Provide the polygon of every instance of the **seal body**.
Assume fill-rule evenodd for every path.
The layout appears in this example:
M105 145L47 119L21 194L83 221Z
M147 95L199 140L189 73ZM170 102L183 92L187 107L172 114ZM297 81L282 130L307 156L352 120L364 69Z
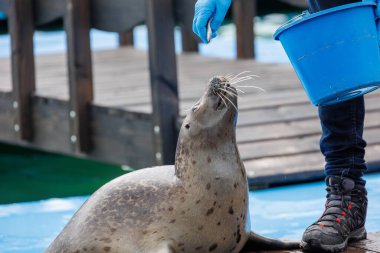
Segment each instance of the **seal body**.
M120 177L108 183L95 192L78 211L51 245L46 252L121 252L125 253L182 252L239 252L247 240L248 234L246 221L248 204L247 181L244 167L240 159L235 139L234 119L237 113L235 109L237 102L234 89L230 88L231 92L224 92L218 89L226 86L226 79L214 78L199 101L185 119L178 140L175 165L155 167L139 170ZM223 99L220 94L229 100Z
M244 203L247 199L244 189L238 197L234 195L236 182L239 178L235 181L221 177L200 178L200 183L193 180L184 183L175 176L174 166L164 166L140 170L115 179L98 190L80 209L49 248L46 252L124 252L129 253L148 252L237 252L244 244L246 240L245 225L244 221L246 212ZM226 249L232 249L236 247L236 251L227 251Z
M210 82L200 101L195 105L185 119L180 131L176 153L175 165L155 167L139 170L117 178L103 186L90 197L77 212L46 251L48 253L110 252L131 253L160 253L195 252L238 253L252 236L248 219L248 191L246 173L237 148L234 123L237 115L237 101L236 90L229 85L227 78L215 77Z

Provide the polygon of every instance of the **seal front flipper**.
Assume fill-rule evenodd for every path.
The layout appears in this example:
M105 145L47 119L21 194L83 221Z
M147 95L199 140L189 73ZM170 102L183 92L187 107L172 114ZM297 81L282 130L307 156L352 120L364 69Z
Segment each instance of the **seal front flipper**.
M249 251L266 250L280 250L299 249L300 247L300 242L296 241L285 241L274 239L268 238L257 234L253 232L250 232L248 239L242 251L243 252Z

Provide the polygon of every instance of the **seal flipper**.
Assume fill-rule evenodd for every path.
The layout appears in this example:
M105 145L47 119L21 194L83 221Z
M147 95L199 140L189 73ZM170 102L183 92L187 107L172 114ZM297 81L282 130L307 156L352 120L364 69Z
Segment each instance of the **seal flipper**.
M268 238L257 234L253 232L250 232L248 239L242 251L243 252L247 251L268 250L280 250L299 249L300 247L300 242L292 241L283 241L275 239Z

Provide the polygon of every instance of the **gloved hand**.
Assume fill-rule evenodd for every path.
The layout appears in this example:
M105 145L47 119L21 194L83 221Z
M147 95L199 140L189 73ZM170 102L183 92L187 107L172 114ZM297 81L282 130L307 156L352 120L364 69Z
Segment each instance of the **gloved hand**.
M212 38L216 38L216 32L219 27L223 21L228 10L231 4L231 0L198 0L195 6L195 11L193 23L193 32L197 34L201 39L205 43L207 43L207 24L210 19L212 19L211 24Z

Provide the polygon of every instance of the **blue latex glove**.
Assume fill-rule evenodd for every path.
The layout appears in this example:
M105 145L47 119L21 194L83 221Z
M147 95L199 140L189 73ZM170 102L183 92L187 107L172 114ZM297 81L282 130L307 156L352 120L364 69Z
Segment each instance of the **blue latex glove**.
M216 38L216 32L219 27L223 21L228 10L231 4L231 0L198 0L195 6L195 11L193 23L193 32L199 36L204 43L208 43L207 40L207 24L210 19L212 20L211 22L212 38Z

